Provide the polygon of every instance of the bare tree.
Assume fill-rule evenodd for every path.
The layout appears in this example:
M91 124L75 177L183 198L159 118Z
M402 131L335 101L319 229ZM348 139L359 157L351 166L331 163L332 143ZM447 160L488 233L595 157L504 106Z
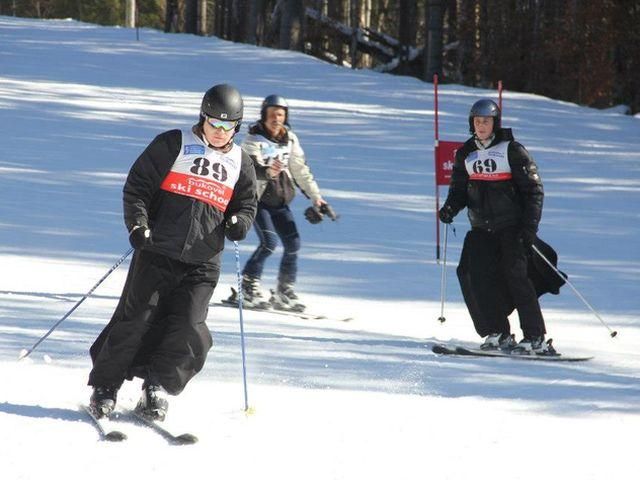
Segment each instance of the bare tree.
M184 30L186 33L197 34L198 32L198 0L185 0Z
M399 0L400 9L398 15L398 37L401 47L400 58L399 73L408 73L409 69L409 55L411 47L415 46L416 40L416 4L415 0Z
M261 13L264 7L264 0L249 0L246 37L246 42L251 44L258 45L258 33L259 25L261 18Z
M369 29L371 26L372 0L357 0L357 9L356 14L357 22L354 26L360 27L362 29ZM363 55L359 56L358 55L353 66L360 67L372 67L372 57L367 54Z
M136 22L136 0L126 0L125 5L125 28L135 28Z
M430 82L435 74L442 76L443 38L444 0L428 0L428 4L426 10L426 31L425 38L426 42L425 55L425 80Z
M199 0L198 5L198 33L201 35L208 35L208 30L207 26L208 24L208 4L207 0Z
M328 16L332 19L344 24L348 24L349 0L328 0L327 9ZM330 51L336 58L336 63L342 65L347 55L347 46L339 39L333 36L328 46Z
M304 11L303 0L285 0L283 9L281 13L280 22L279 48L286 49L302 50L303 40L303 19Z
M459 45L457 59L456 77L464 84L469 85L475 85L474 70L476 39L477 30L476 27L476 0L470 0L468 1L461 1L458 13L458 31Z
M178 32L178 0L166 0L165 5L165 26L164 31L167 33L174 32Z

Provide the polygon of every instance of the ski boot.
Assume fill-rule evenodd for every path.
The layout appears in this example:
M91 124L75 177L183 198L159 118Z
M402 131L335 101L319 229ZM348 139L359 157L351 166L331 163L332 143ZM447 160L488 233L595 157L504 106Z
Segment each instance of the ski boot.
M552 344L552 339L549 339L546 343L544 340L544 335L540 336L530 337L525 337L511 350L511 354L518 355L558 355Z
M509 351L515 347L516 343L514 336L515 335L503 333L495 333L487 336L484 341L485 342L480 345L480 349L486 351L495 351L500 350L505 351Z
M266 309L270 308L270 304L266 299L260 287L260 279L255 277L244 275L242 281L243 301L246 302L247 306L254 308L262 308Z
M108 417L113 413L116 405L118 388L117 387L103 386L94 387L93 393L90 398L89 406L97 418Z
M148 419L155 421L163 421L165 420L168 408L168 393L159 385L148 384L143 386L143 393L138 403L135 408L136 413L141 415Z
M260 278L250 276L245 274L242 279L243 306L256 309L269 309L270 305L263 295L260 286ZM237 294L234 302L237 304Z
M297 312L303 312L306 307L299 299L296 293L294 292L292 284L280 283L279 284L276 290L271 290L271 296L269 301L275 310L287 310Z

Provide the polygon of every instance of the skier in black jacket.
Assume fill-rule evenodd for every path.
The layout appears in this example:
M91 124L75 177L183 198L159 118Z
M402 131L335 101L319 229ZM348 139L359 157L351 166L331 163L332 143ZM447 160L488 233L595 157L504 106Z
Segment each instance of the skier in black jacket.
M171 130L157 136L131 167L124 189L124 219L135 251L120 302L110 322L91 347L93 365L88 384L94 387L90 405L98 416L108 416L115 407L117 392L124 380L137 376L144 379L142 396L136 408L151 419L164 419L168 407L167 394L178 395L190 379L202 369L212 340L206 321L209 302L219 277L221 256L225 239L236 241L243 239L253 222L257 206L255 169L252 160L232 141L240 126L243 114L243 98L233 86L222 84L210 88L203 97L199 122L188 130Z
M543 187L536 164L524 147L515 140L510 129L501 128L501 111L492 100L484 99L473 104L468 117L470 132L474 135L457 151L447 199L439 214L440 221L450 224L456 214L467 206L471 228L465 240L458 272L464 296L477 332L485 339L481 349L504 349L516 354L544 353L548 347L544 340L545 326L536 291L527 273L531 245L535 242L543 205ZM512 335L505 307L509 304L514 305L518 312L523 338L517 345Z

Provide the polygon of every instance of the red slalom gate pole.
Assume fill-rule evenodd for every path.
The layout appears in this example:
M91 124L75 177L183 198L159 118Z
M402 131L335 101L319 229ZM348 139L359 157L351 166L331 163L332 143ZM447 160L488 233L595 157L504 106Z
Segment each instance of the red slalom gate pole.
M433 78L434 92L434 108L435 112L434 129L435 136L434 145L434 166L435 188L435 206L436 228L436 259L439 264L440 260L440 224L438 214L439 208L439 199L438 168L438 157L439 135L438 110L438 75L434 74Z

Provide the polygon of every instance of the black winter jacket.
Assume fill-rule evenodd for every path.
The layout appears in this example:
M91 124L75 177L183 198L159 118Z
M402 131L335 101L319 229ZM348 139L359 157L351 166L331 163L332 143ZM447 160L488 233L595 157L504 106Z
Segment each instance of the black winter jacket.
M508 141L508 162L511 172L511 178L500 180L471 180L467 170L466 161L470 154L479 149L473 137L466 141L462 148L457 151L447 199L445 204L451 207L454 215L464 208L468 207L468 215L472 227L490 231L497 231L510 226L537 231L542 212L544 192L536 164L524 147L514 140L511 129L499 129L488 149L502 142Z
M224 247L225 220L235 215L246 233L252 225L257 210L256 181L255 172L251 158L243 152L242 157L240 174L225 213L210 205L196 199L166 191L160 188L164 179L170 171L182 148L182 135L180 130L171 130L158 135L138 158L130 170L123 192L125 226L130 232L135 225L148 225L152 233L152 243L143 248L186 263L212 263L219 264L219 255Z

